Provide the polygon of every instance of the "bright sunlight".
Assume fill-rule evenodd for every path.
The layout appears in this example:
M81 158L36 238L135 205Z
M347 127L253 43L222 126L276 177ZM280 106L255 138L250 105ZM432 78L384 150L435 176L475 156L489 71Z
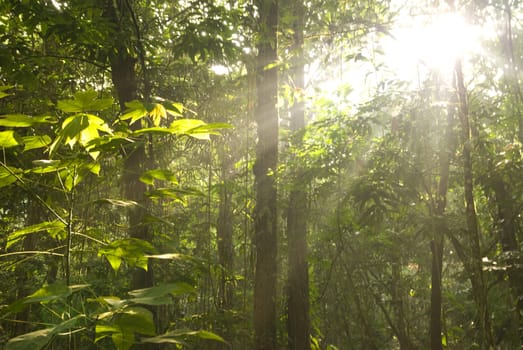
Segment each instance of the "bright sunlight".
M482 49L482 41L493 34L494 30L489 26L479 26L469 23L462 15L452 12L443 12L430 15L401 15L399 21L402 25L391 30L391 36L384 39L383 44L385 64L391 68L399 78L409 81L415 81L421 69L438 72L444 75L451 73L458 58L466 59L469 55L481 53Z

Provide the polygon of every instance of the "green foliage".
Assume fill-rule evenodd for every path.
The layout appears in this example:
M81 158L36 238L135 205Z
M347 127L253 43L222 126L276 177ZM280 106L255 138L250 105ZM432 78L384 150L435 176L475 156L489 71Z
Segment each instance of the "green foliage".
M15 231L9 234L7 238L6 249L10 248L13 245L23 239L26 235L35 233L45 231L53 238L63 238L65 234L65 224L58 220L53 220L55 221L43 222L34 225L28 226L23 229Z
M114 271L118 271L124 259L129 267L139 267L147 271L147 261L146 254L154 253L155 249L149 242L134 238L129 238L127 239L122 239L113 241L109 244L101 248L98 253L99 256L105 256Z

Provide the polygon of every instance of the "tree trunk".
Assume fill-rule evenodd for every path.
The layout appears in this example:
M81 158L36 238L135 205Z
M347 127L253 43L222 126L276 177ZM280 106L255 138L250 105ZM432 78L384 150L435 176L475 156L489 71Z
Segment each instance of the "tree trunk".
M256 205L254 213L254 223L256 254L256 263L254 297L254 324L255 340L254 349L259 350L276 350L276 298L277 276L277 208L276 204L277 196L275 174L277 169L278 149L277 75L277 67L268 67L277 61L277 34L278 13L276 0L267 1L256 1L260 18L259 27L259 37L257 45L258 53L256 60L256 66L257 102L255 112L255 117L257 125L258 141L256 147L256 160L254 167L256 198Z
M473 188L472 143L470 127L467 93L464 83L461 61L457 60L455 68L456 86L458 100L460 123L461 121L462 144L464 195L466 210L466 218L468 238L471 255L468 264L473 296L478 309L478 313L480 332L480 342L481 348L488 348L493 346L487 302L487 292L482 269L482 261L480 241L480 234L474 200Z
M233 237L233 217L231 203L231 193L229 189L229 183L228 174L230 170L230 162L227 158L225 151L222 151L222 184L220 188L220 197L219 210L217 224L217 240L219 264L222 269L220 273L219 290L219 306L223 309L230 309L233 304L233 287L230 276L233 272L234 264Z
M442 220L446 209L449 174L451 148L452 132L454 125L454 109L456 98L451 98L450 105L447 111L447 122L445 132L441 143L439 159L440 165L438 189L434 211L435 221L433 239L430 244L432 257L431 262L431 294L430 317L430 325L429 329L431 350L443 350L442 339L442 279L443 257L444 237L443 233L445 230Z
M288 294L288 345L290 350L305 350L310 349L309 293L308 274L306 211L307 195L303 181L301 166L298 163L292 171L292 188L289 196L287 216L288 258ZM290 129L293 134L291 141L291 148L299 147L301 143L302 131L305 126L305 109L302 93L304 89L304 61L303 48L304 40L303 36L305 12L302 0L294 0L293 13L295 17L294 26L294 63L291 72L291 77L295 93L294 102L291 111Z

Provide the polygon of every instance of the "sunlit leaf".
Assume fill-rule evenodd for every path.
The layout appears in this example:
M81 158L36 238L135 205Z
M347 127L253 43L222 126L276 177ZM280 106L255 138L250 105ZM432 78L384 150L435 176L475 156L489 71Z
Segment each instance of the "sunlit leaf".
M11 127L28 127L32 126L36 124L45 123L53 123L54 121L52 117L48 116L38 117L34 117L22 114L9 114L0 116L0 126Z
M144 104L136 100L135 100L125 103L127 109L124 113L120 118L122 120L129 120L130 118L130 124L132 124L138 120L143 118L148 115L148 111Z
M98 99L98 92L91 90L87 91L77 92L72 100L62 100L58 101L57 107L64 112L79 113L83 112L102 111L112 107L114 101L110 98Z
M128 238L114 241L100 249L98 253L99 256L105 256L113 269L113 270L117 271L121 265L123 259L130 267L139 267L145 270L148 268L147 264L148 260L146 255L154 252L155 250L153 246L149 242L134 238Z
M153 122L154 127L155 126L159 126L161 122L161 120L166 118L167 116L166 110L165 107L160 104L155 104L153 108L149 113L150 116Z
M8 235L7 239L6 248L7 249L27 235L30 234L45 231L49 232L53 232L54 235L56 231L61 231L65 229L65 224L60 221L56 220L54 221L44 222L26 227L23 229L15 231Z
M225 343L225 340L217 334L208 331L202 330L196 331L178 331L168 332L158 336L150 338L145 338L141 341L144 343L153 343L158 344L162 343L179 344L183 344L182 339L189 337L193 337L201 339L217 341Z
M20 137L12 130L9 130L5 131L0 131L0 147L2 147L7 148L16 146L22 143L22 141Z
M169 182L176 184L178 183L177 179L171 171L163 169L154 169L144 172L140 177L140 181L144 182L145 184L152 185L154 184L154 180L168 181Z
M128 292L132 297L131 301L135 303L143 304L148 305L161 305L166 304L172 302L172 298L169 296L176 296L195 293L194 287L184 282L175 282L177 283L160 284L160 285L144 289L135 290Z
M172 103L168 102L163 104L167 112L173 116L177 117L182 116L184 109L183 104L179 103Z
M4 86L0 86L0 99L5 97L11 95L10 93L6 93L5 91L10 89L14 87L15 86L9 85L2 85Z
M11 167L7 167L1 166L0 169L0 188L4 187L16 182L17 180L17 176L21 176L23 172L22 171L21 169Z
M134 207L138 205L138 203L134 201L117 199L112 199L106 198L104 199L99 199L95 201L94 202L94 203L101 204L110 204L115 206L124 207Z
M22 142L24 145L24 152L34 149L36 149L48 146L51 142L52 141L50 137L46 135L40 135L38 136L28 136L22 137Z
M67 297L75 292L79 291L88 287L88 284L73 285L69 286L62 284L57 283L45 286L36 291L24 299L24 303L47 302L58 299Z
M47 328L20 335L14 338L9 339L6 345L6 350L34 350L43 348L50 340L54 329L52 328Z

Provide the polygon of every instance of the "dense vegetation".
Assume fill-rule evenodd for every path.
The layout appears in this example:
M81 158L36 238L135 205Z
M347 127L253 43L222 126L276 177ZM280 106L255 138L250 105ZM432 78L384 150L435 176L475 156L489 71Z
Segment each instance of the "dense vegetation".
M81 0L7 0L0 2L0 345L1 349L312 349L523 349L523 221L523 97L521 87L523 50L522 5L517 1L445 1L253 0L249 1ZM438 50L427 53L443 61L442 51L452 53L450 62L437 66L414 49L397 48L416 78L404 73L391 58L402 32L444 14L460 14L476 34L483 33L476 48L453 53L452 36L444 36L441 47L433 36L422 38Z

